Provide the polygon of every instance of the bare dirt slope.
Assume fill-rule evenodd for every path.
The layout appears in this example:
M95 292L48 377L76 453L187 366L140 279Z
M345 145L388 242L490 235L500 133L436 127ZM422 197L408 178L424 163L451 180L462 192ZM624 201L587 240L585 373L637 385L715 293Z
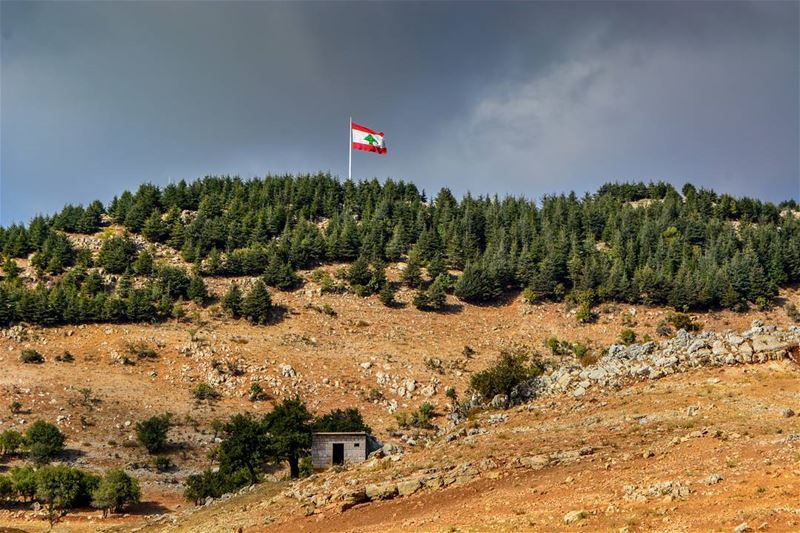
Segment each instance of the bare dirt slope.
M186 321L152 325L94 325L45 329L17 328L0 337L0 430L24 427L39 418L57 423L68 436L69 462L93 470L122 465L142 482L145 502L126 515L100 520L98 512L74 513L59 527L64 531L88 531L163 517L158 529L175 519L179 530L230 531L238 527L284 531L336 531L529 529L547 531L560 528L653 530L729 530L746 518L754 528L767 521L771 530L800 529L797 498L798 442L779 442L799 430L797 418L783 418L780 410L789 406L800 412L800 389L795 368L788 362L694 371L598 396L551 398L513 412L505 423L488 424L489 412L475 420L477 434L448 442L407 446L400 460L387 459L352 471L322 474L302 483L339 485L352 477L360 483L450 466L470 470L444 489L424 488L410 497L356 506L343 513L319 505L311 516L302 498L282 495L295 486L268 483L232 501L213 505L185 517L181 483L186 476L208 466L214 437L209 421L243 411L267 412L274 401L300 393L317 414L338 407L359 406L380 440L399 443L392 410L406 411L430 400L441 414L449 409L443 390L453 385L461 396L466 391L470 374L489 365L503 347L523 346L544 352L543 339L552 337L588 343L599 350L615 341L625 326L657 339L655 328L667 310L633 306L604 306L597 324L579 326L562 304L527 306L516 299L497 306L477 307L451 300L448 313L424 313L408 306L388 310L377 299L316 293L312 283L293 293L274 292L274 301L288 310L281 322L265 327L217 317L212 309L190 313ZM170 434L175 471L160 474L148 465L153 459L132 443L135 422L169 410L177 424ZM754 318L784 327L790 323L781 309L770 312L697 314L706 331L743 331ZM26 508L0 510L0 524L37 532L47 524ZM639 493L664 480L690 486L688 498L679 487L672 501ZM590 454L525 466L518 459L544 453L569 453L591 446ZM209 382L224 395L214 403L193 401L190 391L198 382ZM47 358L43 365L27 365L18 361L22 348L35 348ZM260 383L272 400L251 403L247 397L251 382ZM154 360L138 359L130 347L144 344L158 354ZM706 429L707 433L672 446L672 439ZM565 513L584 510L575 524L563 525ZM207 280L212 290L220 295L228 280ZM715 472L725 479L710 486L699 482ZM66 350L76 357L71 364L54 360ZM797 290L786 290L781 297L800 304ZM7 407L13 400L22 403L22 413L11 413ZM701 407L694 417L685 413L689 404ZM335 310L335 317L321 311L325 303ZM638 485L625 500L625 485ZM474 355L464 356L464 346L474 348ZM126 355L135 365L121 363ZM0 472L14 464L0 464Z

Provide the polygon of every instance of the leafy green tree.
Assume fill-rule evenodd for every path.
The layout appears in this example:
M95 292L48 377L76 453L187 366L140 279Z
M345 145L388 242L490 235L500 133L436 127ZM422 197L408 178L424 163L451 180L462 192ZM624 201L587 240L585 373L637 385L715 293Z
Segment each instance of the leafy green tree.
M198 274L191 277L187 292L188 298L201 305L204 304L208 296L208 290L202 278Z
M270 451L271 437L264 422L254 418L249 414L240 414L232 417L223 427L224 438L216 452L216 457L220 465L220 471L228 474L232 473L245 468L253 485L258 482L258 475L261 465L271 459Z
M35 495L37 499L43 503L46 515L51 527L56 523L67 513L69 509L89 502L91 493L97 486L99 478L85 473L79 470L62 465L47 465L39 468L35 473L36 484Z
M421 263L417 256L417 254L412 252L406 265L406 266L401 275L401 281L409 287L414 288L420 287L422 283L421 270Z
M371 429L364 421L363 416L357 408L349 408L345 409L335 409L316 419L313 424L313 430L316 432L361 432L372 433Z
M387 282L379 292L379 297L382 303L386 306L392 306L395 302L395 289Z
M9 476L0 475L0 502L6 501L11 499L14 495L14 485L12 481Z
M171 425L172 413L166 413L161 415L153 416L135 425L138 443L147 449L150 454L159 452L165 449L167 445L167 436Z
M242 314L243 297L240 288L236 283L232 283L223 297L221 301L222 306L233 318L239 318Z
M154 259L152 254L147 250L143 250L138 256L136 260L133 264L133 271L140 276L149 276L154 271Z
M121 469L112 469L107 471L97 486L93 491L91 505L96 508L102 509L104 518L110 510L117 513L122 511L123 507L127 504L134 504L140 502L141 492L138 482Z
M64 450L65 441L65 437L61 431L54 425L42 420L36 420L27 430L25 434L25 444L29 451L29 456L32 461L38 464L46 463Z
M265 416L264 421L266 429L270 436L270 452L273 457L285 459L289 464L291 478L299 478L299 461L301 457L309 453L311 444L311 422L313 417L308 411L304 403L298 398L286 399Z
M17 452L18 449L23 445L24 441L23 436L15 430L9 429L0 433L0 455L9 455Z
M9 473L9 477L13 484L14 488L14 492L25 500L31 500L35 496L36 490L36 470L29 464L24 466L16 466L12 467Z
M272 303L270 294L261 280L257 280L242 302L242 315L252 323L257 324L265 324L269 321L272 308Z
M127 236L114 236L105 240L101 246L98 257L98 264L104 268L109 272L118 274L126 271L135 261L137 257L137 248L135 243Z

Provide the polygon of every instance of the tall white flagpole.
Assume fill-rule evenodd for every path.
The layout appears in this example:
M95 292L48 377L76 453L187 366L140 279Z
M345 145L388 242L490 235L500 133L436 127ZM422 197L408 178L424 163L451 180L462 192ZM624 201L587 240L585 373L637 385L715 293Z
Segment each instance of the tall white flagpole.
M348 172L348 181L351 181L352 165L352 117L350 117L349 133L348 135L349 139L348 146L349 153Z

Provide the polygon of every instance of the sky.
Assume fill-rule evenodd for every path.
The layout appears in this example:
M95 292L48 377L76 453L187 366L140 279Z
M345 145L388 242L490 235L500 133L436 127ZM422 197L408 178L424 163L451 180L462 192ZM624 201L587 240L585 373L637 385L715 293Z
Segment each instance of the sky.
M722 192L779 201L800 196L800 2L456 2L248 2L138 1L22 2L0 1L0 225L26 220L38 213L54 213L64 205L104 201L143 182L160 184L222 173L247 178L274 173L328 172L346 179L349 119L386 133L387 155L353 152L353 179L409 179L432 196L445 185L456 194L511 194L537 198L550 193L593 191L608 181L667 180L680 187L686 181Z

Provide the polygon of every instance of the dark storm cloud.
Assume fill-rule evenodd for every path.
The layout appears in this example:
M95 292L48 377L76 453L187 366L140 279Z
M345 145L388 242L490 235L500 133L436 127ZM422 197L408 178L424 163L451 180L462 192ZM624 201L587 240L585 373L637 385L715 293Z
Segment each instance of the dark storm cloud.
M387 132L389 156L354 153L354 177L409 178L431 192L445 184L456 192L541 194L572 189L584 192L612 179L670 179L775 200L800 196L798 149L798 3L667 2L663 3L409 3L3 2L0 120L0 220L3 224L99 197L104 200L143 181L163 182L215 173L253 175L324 170L347 175L347 116Z

